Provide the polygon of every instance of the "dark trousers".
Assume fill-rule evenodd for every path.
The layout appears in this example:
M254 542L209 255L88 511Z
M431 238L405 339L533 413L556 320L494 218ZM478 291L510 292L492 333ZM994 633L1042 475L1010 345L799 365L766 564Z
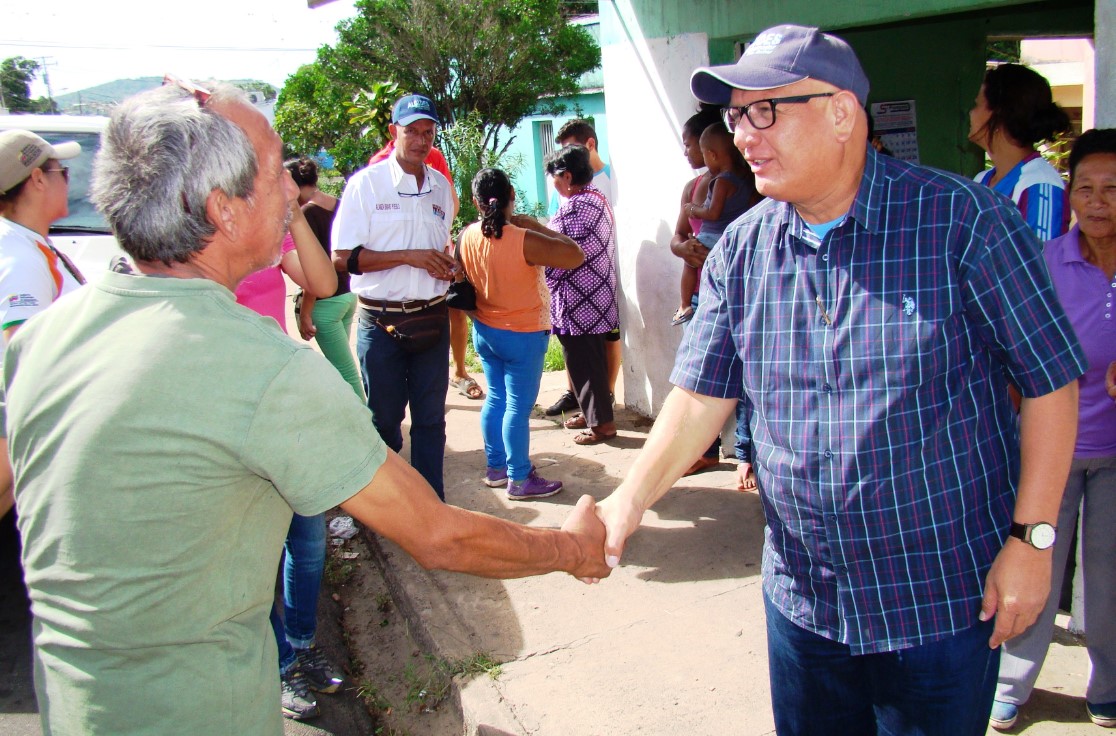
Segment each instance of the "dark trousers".
M582 413L589 427L595 427L612 422L614 415L610 394L605 334L585 335L561 335L557 336L562 347L565 363Z
M357 339L357 353L361 366L368 405L372 412L375 426L382 439L393 450L399 453L403 443L401 425L408 407L410 412L411 464L444 501L443 467L446 438L445 405L448 386L449 346L448 322L440 340L432 347L417 353L408 353L396 339L375 324L373 315L366 309L361 309Z
M772 704L778 736L984 736L993 701L1001 650L988 647L995 620L977 624L950 637L902 650L872 654L852 655L848 646L820 636L792 623L764 596L767 624Z

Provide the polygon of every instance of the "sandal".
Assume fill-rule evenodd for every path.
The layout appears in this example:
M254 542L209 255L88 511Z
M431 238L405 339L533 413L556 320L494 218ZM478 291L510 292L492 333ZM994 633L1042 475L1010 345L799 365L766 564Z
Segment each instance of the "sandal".
M588 427L587 423L583 414L577 414L563 421L563 426L568 429L587 429Z
M604 434L592 429L588 429L574 435L573 440L575 444L582 445L595 445L617 437L616 431L610 434Z
M451 378L449 385L458 390L461 395L473 400L479 400L485 398L485 392L471 376Z
M681 325L691 320L694 315L694 311L692 307L681 308L681 306L672 317L672 326L676 326Z

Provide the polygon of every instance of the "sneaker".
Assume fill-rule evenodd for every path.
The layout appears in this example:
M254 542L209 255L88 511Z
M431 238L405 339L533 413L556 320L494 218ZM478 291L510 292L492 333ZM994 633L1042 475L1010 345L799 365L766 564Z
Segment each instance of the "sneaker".
M508 480L507 472L506 468L498 468L488 467L486 471L486 475L483 482L487 486L491 488L498 488L503 487L507 484Z
M304 720L316 717L319 713L317 702L311 692L306 679L297 662L286 673L281 675L281 706L284 717L296 720Z
M322 651L316 647L312 646L304 649L295 649L297 665L310 689L323 693L335 693L343 682L343 676L329 662Z
M989 724L994 730L1004 731L1010 729L1015 725L1018 715L1018 705L996 700L993 704L989 720Z
M539 476L533 468L527 478L519 482L509 479L507 487L507 498L511 500L530 500L552 496L560 492L563 486L562 481L549 481Z
M571 391L567 390L556 402L549 407L545 409L544 414L547 416L556 416L573 410L579 407L578 401Z
M1105 728L1112 728L1116 727L1116 702L1111 702L1099 704L1087 703L1087 711L1091 721L1096 725Z

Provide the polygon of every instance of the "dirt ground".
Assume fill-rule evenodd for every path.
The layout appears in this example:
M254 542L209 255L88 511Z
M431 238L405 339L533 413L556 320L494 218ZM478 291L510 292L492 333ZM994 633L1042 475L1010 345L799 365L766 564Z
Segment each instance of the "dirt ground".
M359 533L339 547L332 544L325 575L343 608L342 623L351 660L348 664L351 681L376 720L378 736L441 736L463 733L462 715L451 684L453 670L462 668L460 664L443 662L427 657L411 638L405 618L395 607L383 576Z

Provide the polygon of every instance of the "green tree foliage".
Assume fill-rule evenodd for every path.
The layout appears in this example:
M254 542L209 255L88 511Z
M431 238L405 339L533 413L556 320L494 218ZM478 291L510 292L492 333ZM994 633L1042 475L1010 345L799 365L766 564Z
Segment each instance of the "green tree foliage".
M368 90L362 90L357 93L348 109L351 123L361 126L362 135L373 139L378 147L384 145L391 139L389 129L394 103L401 95L398 85L392 82L374 82Z
M57 106L46 98L30 99L30 85L37 75L39 68L38 62L19 56L5 58L0 64L0 88L5 106L12 112L57 112Z
M360 125L351 122L348 110L353 92L345 85L335 83L323 69L321 61L303 66L288 78L278 97L275 113L275 127L283 138L291 155L310 155L324 149L334 157L336 169L346 176L366 164L371 155L379 148L376 141L363 136Z
M444 127L452 126L458 119L475 113L480 121L483 146L499 154L512 142L505 132L538 108L555 113L563 111L554 98L577 94L579 76L600 66L600 53L591 35L579 26L567 25L560 0L357 0L357 15L339 24L339 43L319 49L317 61L289 78L278 100L275 125L288 143L304 152L324 147L338 160L338 170L352 171L350 151L361 147L361 124L349 121L347 110L376 82L397 84L401 91L426 94L434 100Z
M485 145L497 151L501 129L513 127L543 100L576 93L579 76L600 66L600 52L590 34L579 26L570 25L562 18L560 0L357 0L358 15L339 24L339 44L329 52L331 64L347 82L357 85L368 79L391 79L404 89L429 95L434 101L444 124L449 126L461 115L476 112L485 123Z

